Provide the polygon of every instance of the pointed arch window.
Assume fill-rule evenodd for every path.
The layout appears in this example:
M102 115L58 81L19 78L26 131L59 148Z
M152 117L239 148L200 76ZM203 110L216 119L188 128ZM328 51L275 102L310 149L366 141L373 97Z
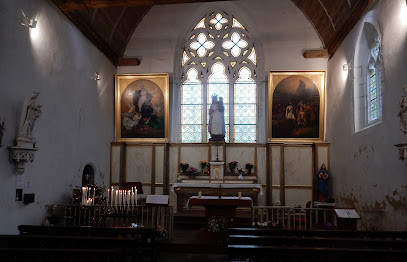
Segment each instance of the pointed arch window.
M381 81L380 76L381 76L379 59L380 47L380 38L376 36L373 46L371 50L371 56L369 62L368 68L367 91L367 116L368 124L377 120L381 117Z
M213 94L223 98L226 134L225 138L226 142L246 143L255 142L257 138L257 77L256 73L257 65L256 49L248 31L238 19L225 11L209 13L205 16L200 18L186 38L183 48L182 55L179 59L181 68L181 102L180 111L181 119L180 132L181 142L188 143L196 143L207 142L209 137L208 130L209 116L209 109Z

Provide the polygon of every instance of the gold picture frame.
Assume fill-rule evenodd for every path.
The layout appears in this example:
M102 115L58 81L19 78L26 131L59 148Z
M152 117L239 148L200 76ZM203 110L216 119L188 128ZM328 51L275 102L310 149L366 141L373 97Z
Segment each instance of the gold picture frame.
M115 76L115 126L116 142L168 142L169 126L169 74L161 73L163 74L120 74Z
M269 74L268 99L268 142L322 142L324 139L325 99L325 71L271 71Z

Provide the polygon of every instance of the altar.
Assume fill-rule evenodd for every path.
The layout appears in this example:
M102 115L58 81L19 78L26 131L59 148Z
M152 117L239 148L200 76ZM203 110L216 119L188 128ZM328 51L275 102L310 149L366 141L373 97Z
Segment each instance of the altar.
M177 213L183 212L183 211L187 206L188 201L191 197L196 196L200 193L203 197L208 196L236 197L240 194L242 199L246 197L250 198L252 205L258 205L258 196L263 194L262 186L259 184L233 184L221 183L217 184L209 183L175 183L171 186L177 196Z
M205 207L205 216L208 221L212 219L221 217L228 219L234 219L236 216L236 209L238 206L253 207L253 200L249 197L230 197L208 196L193 196L189 198L186 208L190 208L194 205L200 205Z

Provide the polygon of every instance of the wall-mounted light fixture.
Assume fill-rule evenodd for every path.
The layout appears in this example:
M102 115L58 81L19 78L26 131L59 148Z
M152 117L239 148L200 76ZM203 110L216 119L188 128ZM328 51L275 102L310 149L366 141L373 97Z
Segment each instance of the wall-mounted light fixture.
M343 71L348 71L350 68L350 63L347 63L343 64Z
M95 71L93 79L96 81L100 80L100 75L97 71L96 73Z
M23 16L21 21L21 25L26 26L28 28L36 28L37 22L34 18L30 18L27 16L25 14L23 10L21 10L22 14L22 16Z

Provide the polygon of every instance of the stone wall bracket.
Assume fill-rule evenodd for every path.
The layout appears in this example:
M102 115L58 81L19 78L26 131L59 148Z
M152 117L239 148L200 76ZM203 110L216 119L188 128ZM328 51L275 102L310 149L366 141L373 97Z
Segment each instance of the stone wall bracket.
M394 145L395 146L398 148L399 154L399 158L400 160L404 160L407 159L407 142L403 142L405 143L402 143Z
M34 153L39 149L34 147L28 148L21 147L15 146L9 146L8 148L10 152L10 162L14 163L16 168L16 173L19 175L23 174L25 170L25 164L28 162L33 162L34 160Z

